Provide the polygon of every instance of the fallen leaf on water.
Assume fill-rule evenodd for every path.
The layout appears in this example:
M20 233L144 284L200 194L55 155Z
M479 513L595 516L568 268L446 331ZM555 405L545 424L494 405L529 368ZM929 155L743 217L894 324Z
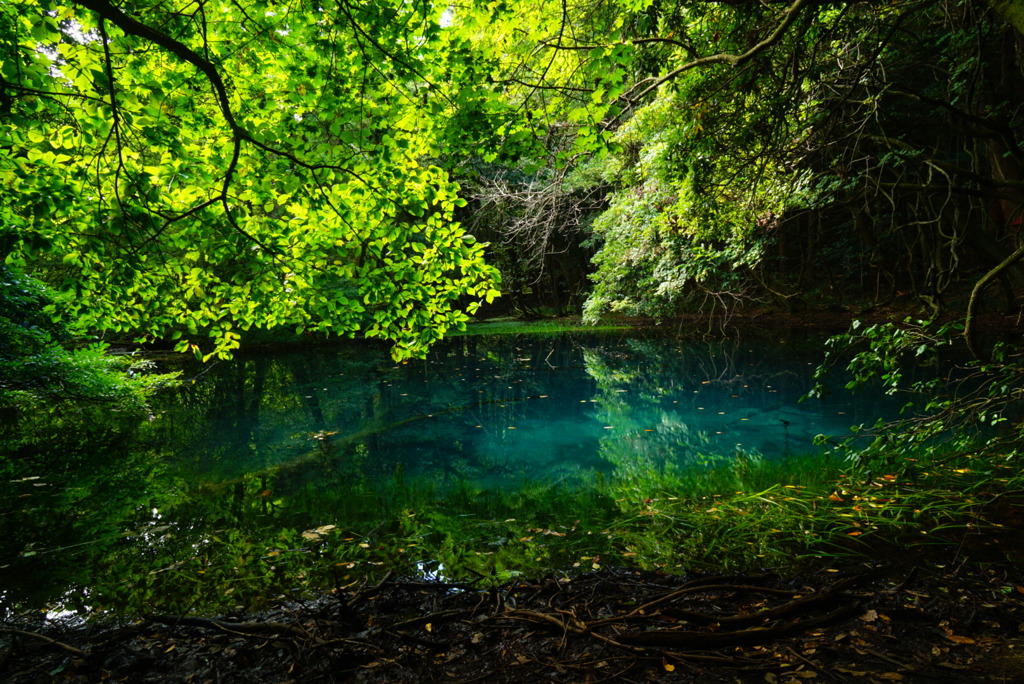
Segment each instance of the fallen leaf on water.
M867 671L859 671L840 667L836 667L836 671L843 674L847 674L858 677L863 677L867 675Z
M962 644L974 644L976 643L974 639L969 637L951 634L947 635L947 639L955 643Z
M895 672L888 672L877 675L879 679L891 681L900 681L904 680L904 676L902 674Z
M859 619L866 622L871 622L876 621L879 617L877 613L874 609L870 609L860 616Z

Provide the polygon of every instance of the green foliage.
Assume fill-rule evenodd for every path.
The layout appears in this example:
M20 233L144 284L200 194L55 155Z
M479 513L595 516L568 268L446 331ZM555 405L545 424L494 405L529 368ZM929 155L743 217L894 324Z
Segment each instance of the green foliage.
M117 531L148 497L157 495L168 483L160 478L162 466L142 437L154 391L176 384L176 374L152 373L152 364L142 360L109 354L105 344L69 349L62 331L42 309L53 304L44 285L12 268L0 265L0 501L0 513L7 522L0 548L0 579L8 592L16 592L24 600L48 600L53 587L66 587L77 581L76 563L95 564L120 543ZM55 556L66 557L63 562L53 562Z
M767 58L734 75L722 66L690 70L677 76L616 129L607 155L599 162L606 181L615 185L609 208L594 221L594 242L601 247L595 257L594 289L584 310L587 320L594 321L607 312L662 316L743 300L757 294L761 264L780 215L807 202L806 176L791 169L787 157L794 153L806 115L804 88L781 81ZM731 8L712 17L689 8L694 41L721 34L720 50L742 52L741 22L747 10Z
M442 88L449 60L439 35L439 10L402 4L347 5L261 3L248 7L227 2L204 6L197 14L181 3L117 8L103 0L61 5L22 0L0 8L4 122L0 128L0 246L8 261L40 273L60 290L61 314L78 329L103 329L145 338L174 334L180 350L227 357L249 327L282 327L385 338L394 342L396 359L418 354L449 329L461 327L474 307L498 295L495 271L483 263L483 248L452 219L459 191L440 168L428 164L447 106L459 97L458 84ZM209 336L211 345L201 352L195 338Z
M846 361L854 376L846 388L859 389L869 383L881 383L889 394L899 393L908 397L904 418L857 428L857 436L834 445L830 452L851 462L850 481L873 483L882 472L887 480L911 483L912 489L901 493L902 501L887 500L882 508L887 515L895 510L901 519L925 517L940 529L947 523L981 513L985 500L1013 494L1021 485L1019 463L1024 427L1018 401L1024 393L1024 366L1019 349L1004 344L996 345L991 362L969 361L957 365L942 357L964 328L958 323L939 325L908 319L898 326L892 324L864 326L855 321L849 333L832 338L827 345L826 361L816 372L817 383L810 395L821 396L828 392L824 382L833 366ZM918 371L924 366L943 371L923 378ZM998 519L984 522L998 524Z
M906 318L901 324L887 323L864 326L859 320L852 321L849 333L833 336L826 341L826 357L814 376L818 383L808 395L812 397L824 397L828 388L822 383L836 365L845 361L853 377L844 387L849 390L857 390L874 381L880 381L887 392L934 390L936 382L932 380L927 385L906 382L904 374L911 365L935 364L941 348L951 346L951 335L962 330L962 325L956 324L942 326L934 325L930 322Z
M147 396L154 390L167 384L174 378L174 374L152 374L150 363L125 356L110 355L106 344L96 343L80 349L68 349L62 343L64 337L60 328L43 312L45 308L53 306L50 295L42 284L12 268L0 265L0 406L11 412L44 412L73 403L91 404L102 403L108 408L137 412L145 409ZM5 426L8 440L14 438L16 419Z
M609 207L593 222L596 274L585 317L592 321L609 311L660 316L750 302L798 307L825 293L833 305L854 302L886 303L904 294L920 295L933 312L950 303L942 297L1001 261L1021 205L1021 72L1006 56L1019 48L1020 36L982 6L965 3L834 6L797 1L787 5L745 3L669 5L641 2L500 5L490 14L455 13L488 49L504 58L488 63L504 97L528 114L525 121L504 124L506 141L523 168L571 175L580 169L602 168L602 185L612 187ZM1020 272L1002 283L1009 302L1020 283ZM586 221L602 210L591 206Z

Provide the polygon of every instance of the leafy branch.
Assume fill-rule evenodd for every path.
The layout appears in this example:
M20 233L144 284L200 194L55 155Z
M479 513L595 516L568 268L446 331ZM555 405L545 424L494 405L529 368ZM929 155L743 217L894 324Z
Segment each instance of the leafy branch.
M748 61L761 52L773 46L781 40L802 11L813 0L795 0L782 14L778 24L771 34L741 54L721 53L695 58L659 77L638 93L634 95L634 91L643 86L644 82L639 83L632 89L623 94L622 99L633 104L640 102L657 89L689 70L716 64L726 64L733 67L737 67Z
M76 4L95 12L102 20L108 20L127 34L137 36L153 43L172 53L181 60L194 66L203 73L213 89L223 118L231 132L232 142L231 154L218 195L199 206L204 207L219 203L223 206L225 218L235 231L270 254L280 254L279 250L269 246L240 226L232 214L229 204L229 191L239 162L243 140L252 140L252 136L239 124L232 109L227 88L219 71L213 63L179 41L129 16L106 0L76 0ZM116 134L119 119L114 95L115 87L110 62L109 41L104 39L107 71L110 76L111 104ZM172 223L193 214L202 209L194 208L168 220L156 234L160 234Z

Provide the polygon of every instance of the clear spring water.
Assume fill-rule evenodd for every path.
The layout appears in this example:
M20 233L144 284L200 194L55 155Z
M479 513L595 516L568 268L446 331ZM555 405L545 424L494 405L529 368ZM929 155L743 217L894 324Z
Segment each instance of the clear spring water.
M341 458L358 448L369 471L388 474L401 467L406 474L441 479L458 476L485 486L509 486L525 478L567 477L596 469L608 472L637 467L651 461L673 461L680 465L713 454L756 452L770 459L818 451L815 435L844 436L851 426L895 416L901 403L880 393L850 394L838 390L826 400L799 401L813 384L812 375L821 358L819 341L789 337L752 341L685 342L673 337L626 334L460 337L438 346L426 360L395 366L384 353L351 348L260 355L206 369L177 399L157 412L165 443L172 446L172 459L188 476L217 481L276 466L302 463L320 455Z

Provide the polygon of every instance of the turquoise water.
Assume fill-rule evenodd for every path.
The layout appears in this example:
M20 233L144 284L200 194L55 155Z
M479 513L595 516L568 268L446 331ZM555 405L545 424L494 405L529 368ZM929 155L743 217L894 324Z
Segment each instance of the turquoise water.
M671 462L682 466L718 453L755 452L769 458L820 451L815 435L847 436L850 426L895 416L901 403L877 392L801 402L822 355L817 340L785 338L756 341L685 342L668 336L605 335L461 337L438 346L426 360L396 366L382 353L353 348L249 357L204 370L180 397L155 412L164 441L173 447L172 461L189 476L218 482L261 470L333 458L341 460L358 448L366 474L390 475L398 468L409 476L468 479L482 486L510 486L527 478L571 478L583 473L635 468L651 462Z
M379 572L388 567L427 567L443 552L448 566L487 558L510 537L487 521L540 516L536 525L595 526L578 548L585 548L617 513L609 484L673 483L672 473L756 453L770 460L820 452L815 436L846 437L850 426L896 416L903 401L875 392L800 402L821 359L821 338L794 333L764 339L696 342L663 335L591 334L455 338L436 347L425 360L395 366L384 349L355 344L309 351L252 355L187 371L184 387L153 402L151 415L137 425L95 406L80 415L63 415L59 435L43 427L35 443L0 464L0 611L65 610L192 611L226 604L248 605L339 582L339 572ZM532 550L506 564L505 572L576 566L577 557L541 557ZM526 522L515 538L534 535ZM581 553L573 540L563 553Z

